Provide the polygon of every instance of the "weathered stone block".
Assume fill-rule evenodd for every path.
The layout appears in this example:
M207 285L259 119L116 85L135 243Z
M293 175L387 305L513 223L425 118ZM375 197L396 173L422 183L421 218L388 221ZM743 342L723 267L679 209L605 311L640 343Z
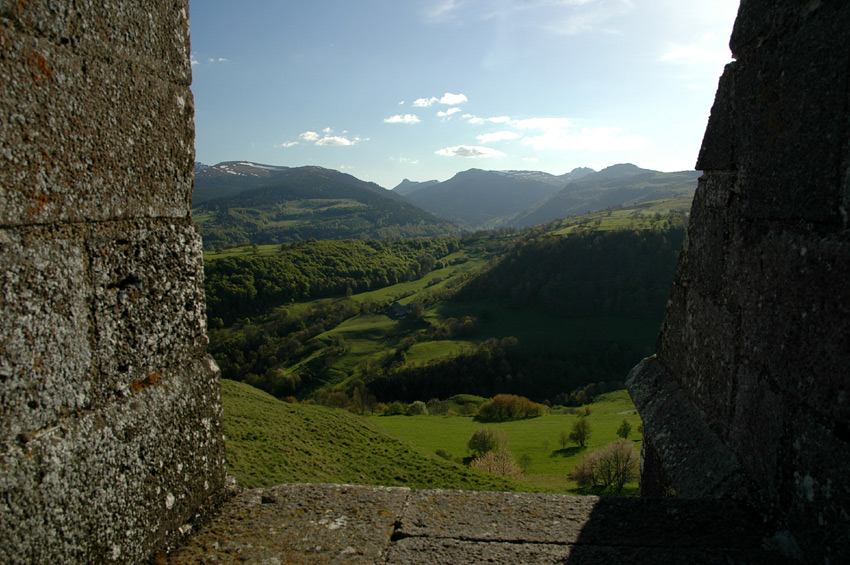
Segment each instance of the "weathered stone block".
M730 41L730 47L735 55L740 57L746 55L748 51L761 47L761 41L772 35L786 33L787 27L796 26L801 19L805 21L817 13L824 3L824 0L795 1L759 0L741 0L738 15L732 33ZM836 5L841 2L830 1L826 2Z
M132 397L76 417L60 419L52 427L26 439L5 439L0 445L0 546L9 563L137 563L146 561L152 548L173 546L179 537L192 529L188 522L205 505L213 505L224 484L224 440L220 422L220 395L216 367L212 362L197 361L184 366L179 374L165 374L160 382L135 392Z
M632 370L626 383L630 393L644 421L644 435L654 448L665 474L663 484L670 484L678 497L692 499L708 497L745 497L748 491L748 484L743 475L734 453L724 445L719 436L711 428L701 412L702 404L697 405L689 398L688 391L677 382L664 364L654 356L644 360Z
M194 155L191 93L186 85L178 85L147 72L135 62L119 59L112 61L80 55L43 38L27 36L0 20L3 40L3 55L0 59L0 82L16 95L0 97L0 112L7 120L0 132L0 223L7 226L165 216L185 218L189 209Z
M99 371L99 378L95 386L101 398L130 395L132 389L158 380L168 373L179 371L182 365L203 355L206 347L202 257L200 237L188 220L177 224L139 224L111 226L92 237L86 246L91 258L91 278L93 290L92 314L94 337L94 361Z
M170 556L169 562L181 564L244 561L255 563L329 563L366 564L381 563L393 532L394 524L403 511L411 490L405 488L364 487L347 485L308 485L291 484L244 492L229 502L223 512L188 543Z
M850 350L850 304L847 299L847 282L850 278L850 242L846 234L815 237L808 231L743 228L730 249L728 278L739 284L727 291L728 300L740 313L740 338L736 345L741 360L760 368L771 377L772 387L793 397L836 422L850 423L850 383L847 378L847 355Z
M80 242L70 238L39 239L37 234L22 235L13 230L0 230L0 441L7 441L22 433L30 433L54 424L63 415L87 408L92 403L90 333L86 258Z
M146 72L183 85L191 83L188 1L151 0L144 2L112 2L105 8L103 2L95 0L44 0L34 1L0 0L0 17L7 18L29 35L38 35L81 56L108 60L112 58L129 61L146 68Z
M735 107L741 110L734 113L736 137L736 161L740 164L741 216L748 219L790 220L823 223L838 223L842 221L839 209L843 199L842 188L845 145L841 142L848 129L843 119L836 119L836 110L845 107L849 82L850 54L845 43L846 30L850 28L850 5L844 3L841 9L814 11L802 25L789 26L780 34L763 39L759 50L739 61L735 68ZM782 10L772 10L769 17L781 17Z
M736 63L730 63L726 68L720 80L695 169L704 171L730 170L735 168L735 134L733 114L734 83Z

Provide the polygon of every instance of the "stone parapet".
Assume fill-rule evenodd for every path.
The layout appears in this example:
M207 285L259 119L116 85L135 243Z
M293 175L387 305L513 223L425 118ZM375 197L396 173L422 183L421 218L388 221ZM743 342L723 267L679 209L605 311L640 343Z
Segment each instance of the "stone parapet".
M715 500L692 501L585 497L538 494L424 490L341 485L289 484L243 492L225 505L222 513L173 553L160 556L161 562L188 564L203 563L431 563L576 563L622 563L641 564L674 563L783 563L788 561L775 552L758 515L740 502Z
M140 563L153 553L173 547L224 493L224 449L218 367L207 357L201 243L189 214L194 157L188 2L59 0L2 1L0 8L0 262L0 561L14 563Z
M850 370L846 361L850 346L850 241L848 210L850 190L850 3L837 1L785 2L766 0L742 0L731 43L736 62L727 65L719 85L696 168L705 171L694 198L688 231L654 359L639 367L629 385L645 421L645 439L653 451L643 481L647 484L684 483L689 471L695 478L714 471L717 461L698 450L678 449L672 439L689 435L697 446L721 444L746 480L748 498L759 506L769 524L785 539L787 552L814 562L843 562L850 558L850 490L842 476L850 464ZM734 479L706 488L706 496L741 496ZM659 399L673 387L679 392L669 406ZM699 425L690 425L688 414L696 415ZM681 423L667 410L684 415ZM658 379L657 367L663 367L664 379Z

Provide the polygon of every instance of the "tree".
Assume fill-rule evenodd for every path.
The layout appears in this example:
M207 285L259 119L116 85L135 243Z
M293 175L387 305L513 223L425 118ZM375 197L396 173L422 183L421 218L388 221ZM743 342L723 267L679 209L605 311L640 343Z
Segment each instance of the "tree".
M421 399L413 402L408 406L406 411L406 415L410 416L419 415L428 415L428 409L425 403Z
M637 478L639 473L639 453L627 439L621 439L606 446L602 449L592 453L583 458L571 472L568 477L576 481L579 487L602 486L613 495L620 492L626 483Z
M468 441L467 446L470 450L477 454L479 457L491 451L494 451L504 447L507 443L508 439L507 435L503 431L485 426L474 432Z
M561 431L559 437L559 442L561 446L562 449L566 449L568 442L569 444L570 438L570 434L566 431Z
M471 467L490 473L513 479L521 479L523 475L523 471L514 459L512 454L506 449L500 447L500 449L487 452L473 460L470 464Z
M623 439L627 439L631 431L632 427L626 419L623 419L622 423L617 430L616 433L619 437Z
M569 439L581 447L585 447L587 441L591 434L591 428L585 417L582 417L575 422L569 435Z

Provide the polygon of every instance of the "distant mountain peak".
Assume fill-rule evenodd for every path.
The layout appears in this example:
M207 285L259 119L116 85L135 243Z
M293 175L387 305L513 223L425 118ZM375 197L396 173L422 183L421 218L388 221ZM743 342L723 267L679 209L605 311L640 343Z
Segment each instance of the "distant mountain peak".
M392 193L398 194L402 196L406 196L421 189L437 184L439 181L435 180L421 181L411 181L405 177L397 186L392 189Z

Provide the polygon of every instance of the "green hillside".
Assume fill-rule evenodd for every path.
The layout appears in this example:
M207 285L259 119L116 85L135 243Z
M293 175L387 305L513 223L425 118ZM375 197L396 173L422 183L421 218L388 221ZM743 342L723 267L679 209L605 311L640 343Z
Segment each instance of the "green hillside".
M240 172L232 165L227 171L235 174L213 175L211 169L205 169L195 179L195 189L201 202L193 208L193 217L202 234L205 249L255 244L269 244L317 239L347 239L421 237L459 233L459 228L406 202L399 196L378 186L332 170L315 167L304 167L266 171L263 177ZM228 195L220 198L208 198L218 194Z
M417 489L456 489L506 491L580 492L567 475L583 456L617 439L616 429L625 418L634 429L631 436L636 449L640 450L639 418L626 391L607 393L588 406L591 435L586 449L571 444L564 448L560 441L561 432L569 430L581 411L559 412L536 418L486 424L507 433L507 447L525 469L523 479L516 481L478 471L458 462L469 454L466 444L471 434L484 425L470 417L454 416L375 416L364 418L340 409L285 403L248 385L224 379L222 383L227 469L244 488L256 488L294 482L314 482L391 486L406 486ZM635 493L637 484L627 485L626 494Z
M338 483L390 486L407 486L420 489L431 488L507 491L535 490L532 486L474 470L439 458L391 436L374 422L342 410L285 403L246 384L224 379L222 383L222 393L228 472L236 477L241 487L256 488L291 482Z

